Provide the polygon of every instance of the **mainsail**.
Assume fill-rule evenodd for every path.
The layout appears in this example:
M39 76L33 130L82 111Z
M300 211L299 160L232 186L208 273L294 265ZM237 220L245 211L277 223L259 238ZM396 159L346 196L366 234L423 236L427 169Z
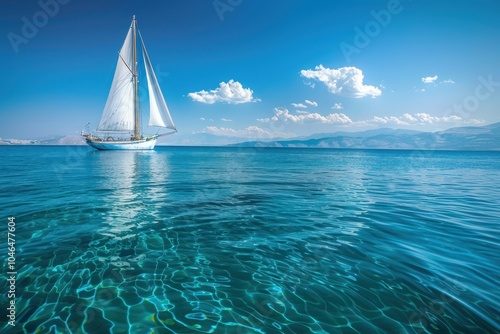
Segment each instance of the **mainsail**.
M99 125L97 130L105 132L126 132L133 131L135 123L134 106L134 75L132 71L134 62L133 47L133 35L134 21L126 37L125 41L120 51L115 73L107 101L104 108Z

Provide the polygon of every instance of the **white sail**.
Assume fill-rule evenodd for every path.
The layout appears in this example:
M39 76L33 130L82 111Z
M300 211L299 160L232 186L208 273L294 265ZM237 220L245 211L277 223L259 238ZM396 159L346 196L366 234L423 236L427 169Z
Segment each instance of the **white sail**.
M176 130L175 126L171 117L167 106L159 85L148 55L142 38L139 33L139 35L141 38L144 62L145 64L148 87L150 106L150 113L149 126L153 126L164 127L174 130Z
M120 51L114 77L105 107L98 127L98 131L111 131L124 132L133 131L135 123L134 108L134 76L132 70L134 62L133 47L133 37L134 21L126 37L125 41Z
M99 150L137 150L154 149L158 137L172 134L177 132L159 85L141 36L142 48L148 86L150 105L150 117L149 126L162 127L174 130L169 132L146 135L142 133L141 120L139 110L137 56L137 42L136 33L138 33L136 22L134 15L130 28L120 51L112 84L97 130L106 133L103 137L95 136L91 133L83 134L87 144ZM116 136L109 132L130 133L130 138L122 135Z

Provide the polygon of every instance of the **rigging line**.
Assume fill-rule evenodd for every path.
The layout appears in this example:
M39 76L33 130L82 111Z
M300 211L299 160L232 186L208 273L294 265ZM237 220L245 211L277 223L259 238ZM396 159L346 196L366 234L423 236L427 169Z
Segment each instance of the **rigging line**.
M127 68L131 73L134 77L135 75L133 71L132 71L126 62L121 55L119 51L118 53L120 58L123 62Z
M171 132L159 134L156 135L159 137L170 135L177 133L177 131L173 131Z

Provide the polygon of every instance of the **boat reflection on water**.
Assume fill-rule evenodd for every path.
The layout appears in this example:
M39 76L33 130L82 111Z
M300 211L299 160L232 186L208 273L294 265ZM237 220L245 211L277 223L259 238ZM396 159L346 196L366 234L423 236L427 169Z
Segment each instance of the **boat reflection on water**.
M164 202L167 195L164 186L169 178L168 161L168 155L161 155L154 151L111 151L97 153L99 162L101 190L104 194L99 205L102 209L103 227L97 231L102 235L111 238L110 243L135 237L142 231L141 227L160 219L159 210ZM148 174L148 180L140 176Z

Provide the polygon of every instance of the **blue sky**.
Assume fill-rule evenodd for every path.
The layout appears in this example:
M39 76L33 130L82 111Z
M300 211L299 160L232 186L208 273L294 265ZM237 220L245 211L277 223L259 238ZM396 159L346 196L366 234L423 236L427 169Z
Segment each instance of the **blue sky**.
M458 1L349 1L319 0L315 1L211 0L114 1L48 0L32 1L4 0L0 14L2 80L0 94L0 137L30 139L46 136L78 134L88 121L95 127L99 121L111 83L117 55L131 21L132 15L136 15L139 27L180 135L184 137L199 133L256 139L302 136L321 132L354 131L385 127L435 131L455 126L487 124L500 121L500 2L494 0Z

